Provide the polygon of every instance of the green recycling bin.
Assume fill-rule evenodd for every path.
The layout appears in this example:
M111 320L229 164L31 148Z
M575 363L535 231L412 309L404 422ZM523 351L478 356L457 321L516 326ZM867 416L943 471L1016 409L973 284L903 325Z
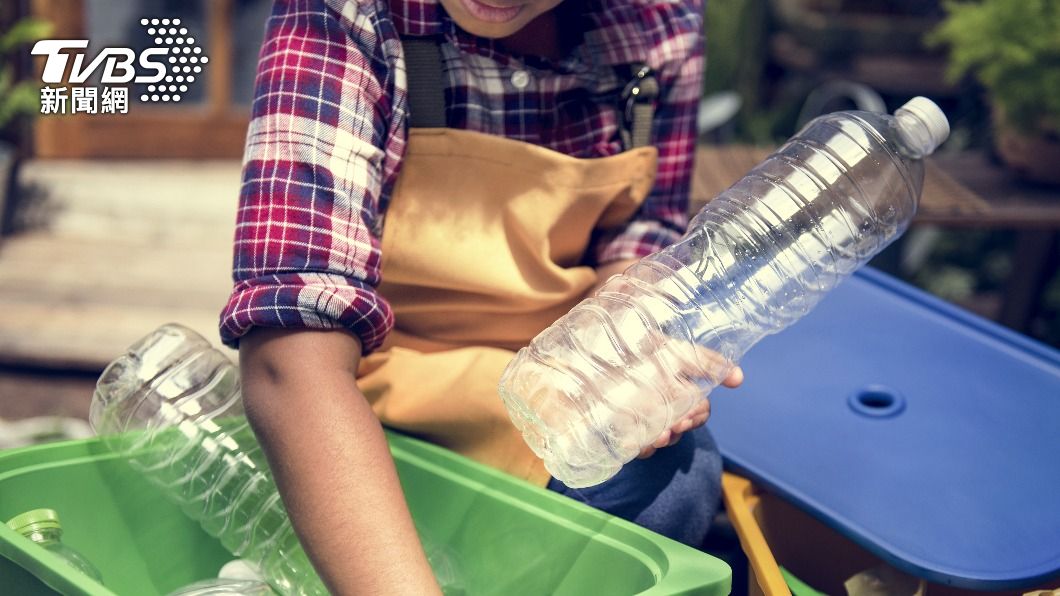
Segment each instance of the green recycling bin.
M467 594L541 595L550 594L700 594L729 594L731 573L724 562L632 524L524 482L422 441L392 433L387 434L411 511L421 532L436 544L445 545L457 565ZM0 583L5 594L162 595L191 582L212 577L233 556L97 438L0 451L0 520L43 506L58 511L63 518L64 542L83 553L102 572L104 585L92 581L50 553L0 523Z

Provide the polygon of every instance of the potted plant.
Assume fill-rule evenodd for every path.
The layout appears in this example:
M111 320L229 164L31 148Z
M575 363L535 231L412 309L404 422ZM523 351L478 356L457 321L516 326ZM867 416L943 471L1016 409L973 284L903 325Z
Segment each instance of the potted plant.
M1060 4L1053 0L983 0L979 2L957 2L950 0L946 5L948 17L929 37L930 42L948 44L950 49L949 78L956 79L970 73L985 87L991 100L997 151L1004 162L1027 179L1060 185L1060 47Z
M50 24L36 19L26 18L16 22L6 30L0 31L0 234L8 232L13 204L11 199L15 183L20 156L16 140L23 131L17 130L15 126L23 117L37 112L39 108L39 88L28 81L19 82L13 56L16 50L47 35L51 29Z

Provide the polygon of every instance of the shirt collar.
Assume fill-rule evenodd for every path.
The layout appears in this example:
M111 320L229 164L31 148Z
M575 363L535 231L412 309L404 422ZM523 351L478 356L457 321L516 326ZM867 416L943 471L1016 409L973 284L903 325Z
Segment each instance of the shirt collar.
M583 0L582 20L583 26L583 42L562 63L578 57L587 58L595 65L615 66L643 62L647 59L648 45L645 37L647 29L639 2L627 0ZM509 61L491 40L470 35L457 27L437 0L390 0L391 16L399 35L414 37L444 35L459 46L485 54L501 62Z

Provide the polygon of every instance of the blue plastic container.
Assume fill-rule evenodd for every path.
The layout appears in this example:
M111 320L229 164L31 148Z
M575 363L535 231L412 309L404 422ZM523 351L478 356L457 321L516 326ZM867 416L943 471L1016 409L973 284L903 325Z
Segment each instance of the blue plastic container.
M785 498L900 569L935 582L979 590L997 590L1037 585L1060 573L1060 353L939 300L879 272L865 269L840 286L803 320L781 334L763 340L742 362L748 378L741 389L713 394L711 426L728 466Z

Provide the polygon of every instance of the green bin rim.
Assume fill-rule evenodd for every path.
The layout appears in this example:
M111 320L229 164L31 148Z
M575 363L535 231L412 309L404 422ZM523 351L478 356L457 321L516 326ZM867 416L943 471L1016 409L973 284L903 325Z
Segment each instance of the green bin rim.
M644 596L707 594L728 594L731 587L731 570L726 563L708 554L586 505L469 459L439 446L387 429L386 434L394 458L422 466L452 482L474 485L478 491L516 502L522 507L535 510L539 516L555 522L576 526L582 531L636 558L656 576L656 584L637 594ZM60 593L99 596L114 596L113 592L65 563L62 559L0 523L0 554L36 577L49 587ZM0 480L35 469L121 458L105 446L101 437L48 443L0 451ZM575 510L598 521L593 528L549 513L558 507Z

